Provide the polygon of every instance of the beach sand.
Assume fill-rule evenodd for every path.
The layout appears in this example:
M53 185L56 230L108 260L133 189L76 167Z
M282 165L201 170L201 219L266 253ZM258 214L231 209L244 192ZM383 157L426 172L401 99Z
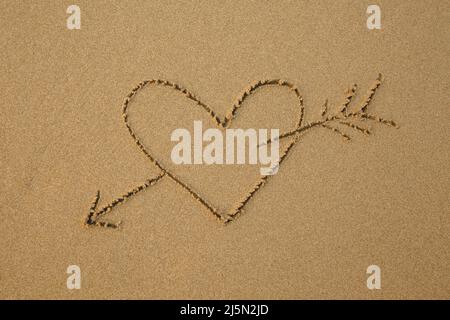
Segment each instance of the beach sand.
M73 3L25 1L0 5L2 51L1 98L0 187L0 298L111 299L115 298L180 299L450 299L449 125L450 3L442 1L421 2L377 1L382 13L382 30L369 30L366 25L368 1L275 2L244 1L225 4L218 0L199 3L108 1L76 1L81 10L81 30L66 29L67 7ZM350 142L328 129L314 128L302 134L274 176L250 199L236 221L223 225L200 203L167 176L104 215L101 221L123 222L119 230L83 225L96 193L100 189L99 208L162 172L136 146L121 118L124 99L141 80L167 79L188 89L223 119L235 102L251 84L264 79L285 79L298 87L305 109L304 124L320 119L322 104L328 98L330 112L343 104L344 92L356 82L358 90L349 108L359 106L380 72L384 79L370 103L370 113L397 122L398 129L368 120L361 122L373 132L367 136L341 124L339 128L352 136ZM137 97L128 115L144 145L205 198L223 213L237 204L259 178L256 166L188 166L176 169L167 158L171 148L170 132L176 128L192 128L193 119L216 125L204 110L171 89L148 87ZM247 97L231 126L237 128L280 128L281 132L295 128L299 110L297 97L289 91L271 85ZM366 268L371 265L381 266L382 290L368 290ZM68 265L78 265L81 270L81 290L69 290L66 285Z

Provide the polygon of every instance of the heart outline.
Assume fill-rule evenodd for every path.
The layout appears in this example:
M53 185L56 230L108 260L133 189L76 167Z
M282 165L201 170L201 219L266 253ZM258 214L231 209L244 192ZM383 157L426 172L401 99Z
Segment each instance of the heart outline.
M242 107L243 102L256 91L266 86L273 86L286 87L296 95L300 109L299 118L296 126L293 130L301 128L304 116L304 111L303 98L295 85L288 81L281 79L277 79L261 80L254 83L246 90L242 93L227 115L222 120L208 105L203 102L187 89L167 80L156 79L141 81L125 98L122 105L122 116L126 127L130 135L138 147L151 162L163 172L159 176L159 178L166 175L190 194L194 199L198 201L221 222L226 223L232 221L239 215L250 200L265 184L269 177L268 175L262 176L248 193L242 199L235 208L227 209L228 212L220 212L210 204L206 198L202 196L173 173L162 165L160 161L150 153L141 141L129 122L129 117L128 112L130 103L140 90L152 84L171 88L195 103L206 111L216 125L217 126L226 129L237 115L238 110ZM296 134L281 155L278 164L279 167L292 148L299 140L299 136ZM280 134L280 136L287 135L290 131Z

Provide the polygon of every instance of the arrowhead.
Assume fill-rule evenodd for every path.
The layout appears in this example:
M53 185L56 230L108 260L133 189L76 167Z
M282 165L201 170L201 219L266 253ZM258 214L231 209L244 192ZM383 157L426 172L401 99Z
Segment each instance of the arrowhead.
M111 202L100 209L97 209L100 197L100 191L97 191L96 195L93 200L88 214L84 221L84 226L97 226L116 229L120 227L121 221L117 223L106 222L104 221L99 221L99 218L111 211L115 206L122 204L129 199L139 193L145 190L149 187L157 183L166 173L164 170L161 174L154 178L148 179L143 183L123 194Z
M100 191L98 190L93 200L90 208L89 213L86 218L84 224L87 226L97 226L116 229L120 227L121 221L117 223L113 223L102 221L98 221L98 217L100 212L96 210L97 208L100 197Z

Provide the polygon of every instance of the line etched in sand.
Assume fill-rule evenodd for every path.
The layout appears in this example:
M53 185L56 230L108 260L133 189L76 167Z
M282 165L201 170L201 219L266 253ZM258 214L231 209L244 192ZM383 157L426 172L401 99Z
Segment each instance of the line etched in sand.
M293 83L281 79L261 80L248 87L241 95L232 107L230 112L222 119L206 104L201 101L190 91L175 83L162 79L147 80L140 83L125 97L122 108L122 115L126 128L137 146L151 162L162 171L159 175L146 181L142 184L132 189L98 210L97 206L100 198L100 191L98 191L92 203L88 214L84 222L88 226L98 226L117 229L122 222L115 223L98 220L109 212L115 207L127 201L132 197L156 183L166 176L186 191L215 217L225 224L236 219L255 194L265 185L270 176L261 176L251 190L243 196L229 212L220 212L203 197L190 186L164 167L145 147L133 129L129 122L128 112L130 103L135 95L146 86L151 85L168 87L180 93L194 102L208 113L216 125L223 128L227 128L236 116L246 98L260 88L267 86L274 86L285 87L294 93L298 100L299 111L297 124L295 129L281 134L278 139L292 138L290 143L281 155L278 165L279 167L300 138L301 134L315 127L327 129L339 135L346 140L351 140L350 135L344 132L343 127L354 130L359 133L368 135L372 132L362 124L354 123L358 121L362 122L371 121L394 127L398 127L394 121L381 118L376 115L368 114L367 110L374 96L382 81L382 77L380 73L360 103L356 107L354 112L350 111L350 105L356 94L357 88L356 83L345 92L344 102L339 106L334 114L330 114L330 109L327 99L321 109L320 119L312 122L303 124L304 120L305 110L302 97L298 89ZM269 139L266 144L274 141Z

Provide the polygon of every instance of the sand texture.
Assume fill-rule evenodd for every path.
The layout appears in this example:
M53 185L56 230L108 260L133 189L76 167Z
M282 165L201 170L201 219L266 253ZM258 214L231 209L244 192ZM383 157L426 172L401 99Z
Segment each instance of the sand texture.
M368 1L232 1L173 2L161 1L76 1L81 10L81 30L66 29L68 3L57 1L23 1L0 5L1 76L0 209L0 298L112 299L117 298L174 299L450 299L450 126L450 1L376 1L382 11L382 30L369 30L366 25ZM170 159L170 134L177 128L191 128L199 119L206 128L279 128L281 161L277 175L261 176L257 165L174 165ZM366 268L377 264L382 270L382 290L368 290ZM81 290L69 290L66 286L68 265L78 265L81 270Z

